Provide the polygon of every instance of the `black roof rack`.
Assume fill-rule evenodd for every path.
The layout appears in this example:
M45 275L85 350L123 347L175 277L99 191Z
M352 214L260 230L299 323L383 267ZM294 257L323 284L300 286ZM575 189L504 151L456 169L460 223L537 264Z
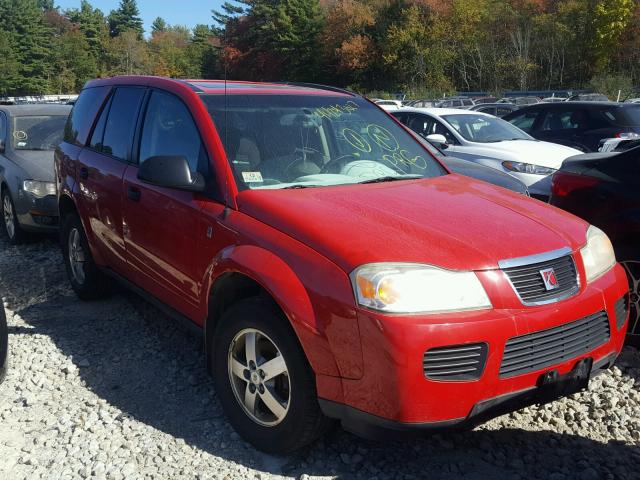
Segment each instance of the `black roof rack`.
M286 85L304 87L312 88L346 94L353 96L361 96L354 92L348 90L330 86L319 84L304 82L293 82L285 81L283 82L273 82L271 83L282 85Z

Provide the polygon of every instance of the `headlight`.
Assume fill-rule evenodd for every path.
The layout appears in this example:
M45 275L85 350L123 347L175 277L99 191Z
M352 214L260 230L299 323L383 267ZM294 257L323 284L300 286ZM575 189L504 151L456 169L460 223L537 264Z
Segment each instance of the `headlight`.
M586 273L586 281L590 282L602 275L614 266L616 262L615 254L611 243L607 235L600 229L592 225L587 232L587 243L580 251L583 261Z
M529 174L544 175L548 175L552 174L557 170L552 168L531 164L519 162L506 161L501 163L504 168L512 172L525 173Z
M23 183L23 190L30 193L39 198L44 197L48 195L56 195L56 187L55 183L51 182L47 182L32 180L25 180Z
M391 313L428 313L486 309L492 306L483 287L474 272L454 272L427 265L400 263L374 263L359 267L350 275L358 304L364 307Z

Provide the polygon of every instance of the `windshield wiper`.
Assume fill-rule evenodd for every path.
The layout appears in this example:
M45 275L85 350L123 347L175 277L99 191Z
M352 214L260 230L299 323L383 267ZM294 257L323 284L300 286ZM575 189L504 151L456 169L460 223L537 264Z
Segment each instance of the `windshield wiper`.
M312 188L320 186L318 185L311 185L295 184L297 185L292 185L285 187L281 188L284 189L297 189Z
M367 184L387 182L393 181L404 180L423 178L423 175L406 175L402 176L384 176L376 178L365 180L357 183L362 184Z

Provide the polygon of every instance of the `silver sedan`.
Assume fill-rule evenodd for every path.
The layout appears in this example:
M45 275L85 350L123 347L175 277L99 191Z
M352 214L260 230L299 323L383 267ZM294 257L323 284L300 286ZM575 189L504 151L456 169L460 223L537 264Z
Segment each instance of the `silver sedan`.
M65 123L72 107L65 105L11 105L0 107L0 178L2 221L7 237L11 243L16 244L24 240L26 232L52 232L57 228L58 218L54 169L54 150L62 139Z

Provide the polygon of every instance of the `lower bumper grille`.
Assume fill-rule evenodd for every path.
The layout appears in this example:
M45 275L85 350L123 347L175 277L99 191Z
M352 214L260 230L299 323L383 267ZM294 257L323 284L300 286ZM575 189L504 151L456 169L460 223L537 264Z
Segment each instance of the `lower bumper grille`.
M616 322L616 324L619 331L623 327L628 315L629 311L629 304L628 300L627 295L625 295L617 301L614 306Z
M479 379L483 371L486 362L488 347L486 343L479 343L477 344L466 344L434 348L425 352L423 359L423 369L426 377L433 380L450 381L466 381Z
M590 351L606 343L610 338L610 328L609 319L606 312L602 311L579 320L556 327L509 339L506 344L500 369L500 377L504 378L527 373L565 361Z

